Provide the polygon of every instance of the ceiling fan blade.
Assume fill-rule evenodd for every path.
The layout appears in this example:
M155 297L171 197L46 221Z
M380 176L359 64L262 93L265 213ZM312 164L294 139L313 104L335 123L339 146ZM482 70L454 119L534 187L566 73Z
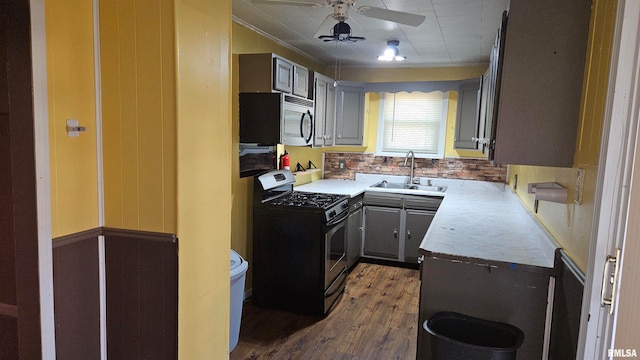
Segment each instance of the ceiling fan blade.
M423 23L426 18L426 16L415 14L397 11L375 7L370 7L364 6L357 9L359 13L365 16L394 22L408 25L416 27Z
M333 14L329 14L324 20L321 24L318 29L315 33L313 37L316 38L324 34L330 34L332 29L336 22L334 18L333 19Z
M251 3L256 4L280 5L298 6L319 7L324 7L328 5L324 2L316 1L292 0L251 0Z

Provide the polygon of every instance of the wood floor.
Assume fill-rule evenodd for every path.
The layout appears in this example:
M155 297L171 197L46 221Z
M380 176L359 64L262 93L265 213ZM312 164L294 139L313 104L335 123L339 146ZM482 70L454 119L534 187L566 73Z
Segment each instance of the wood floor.
M374 264L360 263L350 272L344 295L332 312L325 318L316 317L254 307L249 300L244 304L239 341L238 345L230 355L230 360L250 359L415 359L418 327L419 270L392 267Z

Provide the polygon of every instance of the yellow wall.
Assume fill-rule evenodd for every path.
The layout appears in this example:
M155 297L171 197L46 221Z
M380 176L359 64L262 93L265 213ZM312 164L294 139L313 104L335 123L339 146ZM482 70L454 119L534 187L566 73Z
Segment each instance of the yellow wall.
M253 181L254 177L239 178L239 156L232 156L231 162L232 164L231 172L232 186L232 201L231 248L238 253L249 262L250 266L246 275L245 284L245 288L251 288L252 272L252 248L251 244L252 240L252 221ZM237 155L239 151L239 102L238 95L239 81L238 54L234 52L232 65L232 117L233 121L232 126L232 152ZM234 23L233 26L233 43L236 44L236 28L240 26Z
M148 1L101 1L100 5L103 130L105 212L105 225L109 227L175 233L176 229L176 157L175 130L176 122L173 0Z
M585 72L585 84L583 90L582 107L573 169L524 166L509 166L510 183L514 174L518 175L518 187L517 194L529 209L533 210L533 196L527 193L526 184L532 182L556 181L569 189L569 204L559 204L540 201L537 217L563 247L575 263L585 272L587 265L598 168L598 161L608 78L613 29L615 21L616 1L594 0L592 14ZM585 169L583 200L581 205L573 203L575 185L578 168Z
M231 21L231 1L181 0L170 0L150 1L100 2L101 31L105 190L107 226L177 233L180 240L179 268L179 358L184 359L228 358L229 328L229 264L231 165L230 56ZM49 88L53 229L54 237L98 227L98 195L93 44L93 20L91 1L47 0L46 12L48 84ZM66 118L76 118L88 130L78 138L67 138L65 130Z
M209 359L224 359L228 357L229 335L229 254L231 231L232 186L231 165L232 154L237 156L237 151L232 153L231 94L231 0L218 1L202 0L175 0L177 75L177 200L177 233L180 243L179 266L179 301L178 338L179 358L186 360Z
M52 236L56 237L98 227L98 200L96 146L96 140L93 39L92 1L48 0L45 8L49 115L52 221ZM76 119L88 130L77 137L68 137L66 131L66 119Z

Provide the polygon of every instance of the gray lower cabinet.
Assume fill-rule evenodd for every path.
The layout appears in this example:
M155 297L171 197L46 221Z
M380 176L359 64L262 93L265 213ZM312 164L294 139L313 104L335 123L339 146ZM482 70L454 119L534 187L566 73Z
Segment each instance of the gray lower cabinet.
M419 246L423 239L435 215L435 211L414 210L410 209L405 210L405 220L406 226L404 246L404 261L406 262L417 263Z
M397 260L399 251L399 238L402 209L380 207L374 206L367 206L365 212L366 219L365 224L365 240L363 254L376 257L389 258L387 259Z
M364 239L363 256L417 264L419 247L429 227L442 200L438 197L422 196L388 193L374 193L366 192L364 199L365 208L364 221L365 230Z

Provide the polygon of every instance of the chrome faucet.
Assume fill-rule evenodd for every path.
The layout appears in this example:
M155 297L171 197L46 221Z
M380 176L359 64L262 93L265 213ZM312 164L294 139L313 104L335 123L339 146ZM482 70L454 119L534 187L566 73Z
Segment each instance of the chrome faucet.
M404 161L403 166L407 166L407 162L410 155L411 157L411 161L410 178L408 182L410 184L415 183L414 174L414 163L415 155L413 151L411 150L410 150L406 153Z

